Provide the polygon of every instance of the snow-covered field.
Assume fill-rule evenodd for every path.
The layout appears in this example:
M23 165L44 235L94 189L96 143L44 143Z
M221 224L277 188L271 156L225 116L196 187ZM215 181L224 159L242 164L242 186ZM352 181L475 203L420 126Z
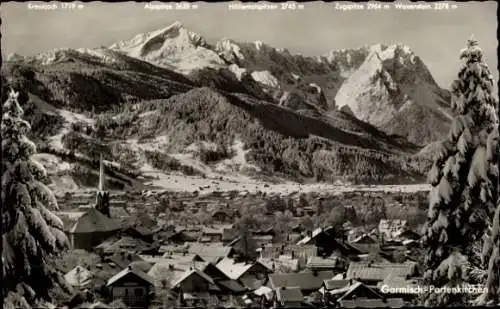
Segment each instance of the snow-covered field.
M392 192L399 192L410 193L422 191L429 191L431 187L427 184L407 185L382 185L372 186L350 185L319 183L309 184L301 184L289 181L278 184L268 183L242 176L238 177L222 177L222 179L207 178L178 175L169 175L153 170L149 170L146 175L156 178L148 183L148 184L164 190L180 192L191 192L198 191L202 193L208 193L216 191L237 191L254 193L259 191L269 193L287 195L296 192L304 193L313 192L330 192L333 194L339 194L344 192L363 191Z

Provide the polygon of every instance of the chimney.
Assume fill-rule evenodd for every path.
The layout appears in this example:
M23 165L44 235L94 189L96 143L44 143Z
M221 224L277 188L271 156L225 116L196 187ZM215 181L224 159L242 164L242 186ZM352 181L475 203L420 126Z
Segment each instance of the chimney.
M130 271L132 270L132 266L130 264L128 267L129 272Z

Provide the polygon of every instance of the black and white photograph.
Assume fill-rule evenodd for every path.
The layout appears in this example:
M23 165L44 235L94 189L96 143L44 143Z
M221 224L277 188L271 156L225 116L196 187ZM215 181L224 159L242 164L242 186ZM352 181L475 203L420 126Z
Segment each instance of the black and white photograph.
M500 306L500 189L498 29L498 2L409 1L369 2L149 2L9 1L1 4L1 195L0 298L3 309L166 308L431 308Z

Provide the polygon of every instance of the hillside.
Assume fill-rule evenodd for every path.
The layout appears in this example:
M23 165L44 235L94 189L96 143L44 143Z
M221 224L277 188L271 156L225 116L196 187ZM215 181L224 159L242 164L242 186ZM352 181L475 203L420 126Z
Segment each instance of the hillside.
M15 56L2 67L3 88L11 86L21 90L21 102L33 127L32 136L39 148L39 159L50 166L52 182L68 189L93 186L96 180L99 154L104 153L110 185L119 188L137 188L165 176L235 182L250 181L282 182L286 181L344 183L416 183L424 181L429 159L414 156L421 148L402 136L385 133L356 113L356 109L338 109L335 97L349 79L366 64L367 51L340 51L316 58L294 55L285 50L278 50L259 42L238 44L226 39L212 46L177 23L160 31L115 44L112 49L61 49L29 57ZM387 131L408 129L403 123L411 124L412 130L406 133L410 140L423 138L411 132L426 132L419 127L425 119L430 123L445 113L437 113L433 103L425 104L405 104L413 117L400 111L383 126ZM190 61L205 54L211 51L222 60L199 63L184 71L175 66L189 53ZM412 88L412 82L395 68L392 74L404 93L418 93L425 99L420 88ZM443 117L430 134L436 139L446 124ZM437 92L442 98L442 109L446 109L445 92ZM433 82L432 77L423 75L422 80Z

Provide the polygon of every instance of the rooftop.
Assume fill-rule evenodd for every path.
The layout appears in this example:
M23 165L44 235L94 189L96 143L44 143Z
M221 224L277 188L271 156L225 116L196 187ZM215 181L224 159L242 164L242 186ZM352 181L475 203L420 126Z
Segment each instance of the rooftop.
M83 215L79 217L69 232L73 234L78 233L84 233L105 232L116 231L121 228L119 221L110 218L101 213L100 211L92 207L87 210Z
M259 264L270 271L267 266L257 261L258 262L245 263L247 262L237 262L233 259L229 258L224 258L216 265L225 275L232 279L237 280L249 270L256 265Z
M396 263L377 263L355 262L351 262L347 271L346 277L349 278L361 280L370 280L381 281L387 278L389 275L405 277L414 275L416 272L416 266L417 266L415 262Z
M272 288L276 289L280 287L299 287L303 290L318 290L322 285L324 280L331 279L333 276L333 272L329 271L321 271L316 273L312 272L294 273L278 273L270 274L269 277L270 283Z
M138 268L132 266L128 266L128 267L124 269L109 279L106 285L106 286L110 286L114 284L120 280L121 279L130 274L131 274L143 280L144 282L154 286L155 283L153 278L148 275Z
M278 301L283 302L301 302L305 299L303 295L300 287L282 287L277 289L276 290L276 297Z

